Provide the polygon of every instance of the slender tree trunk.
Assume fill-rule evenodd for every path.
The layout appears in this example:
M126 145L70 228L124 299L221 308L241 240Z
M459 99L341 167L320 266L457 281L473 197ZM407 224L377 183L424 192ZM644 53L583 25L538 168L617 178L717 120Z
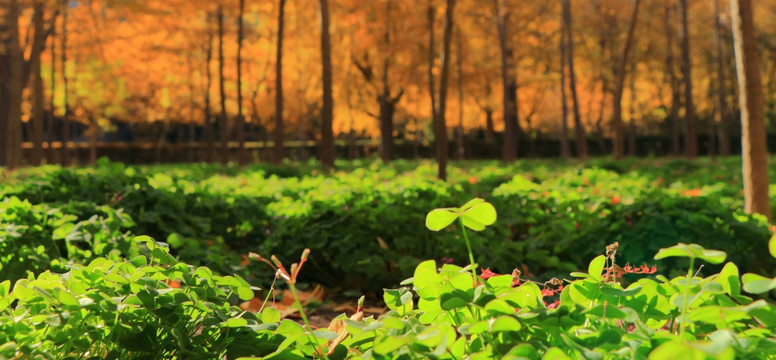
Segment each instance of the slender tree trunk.
M40 56L42 51L31 54L31 70L33 73L33 120L32 118L33 129L31 136L33 144L31 163L34 166L40 165L42 161L43 155L44 99L42 74L41 71L41 60ZM43 42L44 22L43 16L44 8L43 2L39 1L34 1L34 10L33 21L35 32L35 42Z
M692 91L692 84L689 33L688 24L688 11L687 0L680 0L681 13L682 35L681 39L682 43L682 70L684 83L685 109L685 156L689 159L695 159L698 155L698 148L696 126L695 112Z
M219 67L219 81L220 103L220 119L219 123L221 142L220 160L222 165L227 165L229 161L229 152L228 143L230 135L229 118L228 120L226 109L226 103L224 69L224 62L223 41L224 37L223 14L223 9L220 4L217 9L218 33L219 47L218 45Z
M636 118L636 109L635 105L636 101L635 82L636 73L635 66L630 75L630 95L631 97L629 107L629 137L628 156L632 157L636 156L636 126L635 122Z
M666 51L666 69L667 81L670 87L671 93L671 105L669 117L669 122L671 138L671 152L672 156L678 157L681 151L679 123L679 111L681 100L681 96L679 88L679 82L675 72L674 49L674 26L671 17L671 5L665 5L665 21Z
M613 100L614 104L613 124L615 129L614 149L614 157L618 159L622 158L624 154L624 129L622 119L622 97L623 93L625 76L628 63L628 56L632 47L638 16L638 12L641 0L635 0L633 5L628 32L621 59L617 71L615 91Z
M10 59L8 63L10 71L7 83L6 93L9 103L9 107L7 111L6 126L6 135L7 139L5 153L6 158L5 161L6 166L12 169L20 167L22 162L22 129L21 114L22 94L24 83L22 78L23 68L23 51L19 42L19 26L18 21L20 13L19 4L17 0L11 0L7 10L7 19L6 23L9 28L8 52Z
M485 108L486 118L485 140L488 142L493 142L495 137L494 124L493 115L494 109L489 106Z
M428 0L428 7L427 14L429 34L428 72L429 88L429 92L432 114L432 126L435 137L436 133L438 118L438 112L435 85L435 78L433 72L436 55L435 34L435 9L433 0Z
M244 34L243 27L243 19L245 3L245 0L239 0L238 36L237 59L237 94L238 116L236 123L236 139L238 143L238 163L241 167L248 163L248 154L245 145L245 119L243 115L242 76L242 46Z
M443 57L440 76L439 103L439 113L435 136L438 167L438 178L446 181L447 173L448 146L446 121L445 117L450 63L450 49L452 40L454 24L454 8L456 4L456 0L446 0L445 24L443 36Z
M508 43L508 33L507 29L508 19L508 11L504 0L493 0L495 9L497 16L497 25L501 54L501 67L503 91L503 102L504 108L503 113L504 121L503 160L506 162L513 162L517 159L519 146L519 136L520 134L517 110L517 85L516 72L513 59L514 53Z
M393 119L396 105L401 95L401 91L396 99L391 95L389 78L390 68L390 60L392 56L390 52L391 46L391 28L390 24L385 24L385 30L383 35L383 41L385 48L383 59L382 74L382 90L380 95L378 95L378 100L380 111L379 116L381 141L380 150L381 159L385 162L391 162L394 151L393 131L394 127ZM386 8L387 16L390 18L392 6L392 2L388 0Z
M604 129L603 122L603 114L604 110L603 107L599 109L599 113L598 118L596 122L597 144L600 154L606 154L607 152L605 141ZM604 93L602 97L601 105L604 106L606 102L607 93Z
M724 55L722 45L722 35L723 29L721 25L719 11L719 0L713 0L714 9L715 25L714 41L717 72L717 90L716 92L718 105L718 123L717 127L719 142L719 153L721 157L730 157L730 141L728 129L728 115L727 102L725 98L726 71L724 63Z
M459 117L459 121L457 133L457 160L463 160L465 155L464 142L464 130L463 126L464 112L463 72L463 40L461 34L461 30L460 26L456 26L457 44L457 56L456 56L458 68L457 78L458 82L458 95L459 109L458 113Z
M57 62L56 51L56 38L55 34L56 24L52 21L51 36L52 37L51 44L51 60L50 77L51 81L50 88L50 109L47 127L47 137L48 145L47 164L53 164L56 157L56 151L54 150L53 143L55 139L54 132L54 124L56 120L56 105L55 101L56 89L56 66Z
M284 155L284 146L283 148L284 136L283 107L283 79L282 81L283 55L284 21L285 4L286 0L280 0L278 18L278 27L276 55L276 66L275 70L276 80L276 93L275 99L276 111L274 135L274 142L273 163L277 165L282 162Z
M99 132L99 126L96 119L90 119L89 124L89 163L92 165L96 164L97 156L97 144Z
M321 141L320 160L323 165L332 168L334 167L335 153L333 134L333 106L332 83L332 72L331 49L329 28L330 23L329 4L328 0L320 0L321 24L321 45L322 65L323 105L321 117Z
M188 81L189 91L189 111L187 145L187 163L193 163L195 158L195 144L197 144L195 136L195 131L196 129L194 120L195 106L195 86L193 81ZM187 65L190 78L194 79L194 70L192 57L190 54L187 58Z
M745 211L749 213L758 213L764 215L770 220L772 216L769 195L768 157L764 119L764 101L760 69L760 65L751 0L731 0L732 25L734 38L736 61L739 89L739 102L741 110L742 132L742 149Z
M204 118L203 125L206 144L206 148L204 152L204 160L209 163L214 161L213 154L215 147L215 136L212 122L211 111L211 99L210 92L212 84L212 76L211 67L213 48L213 35L209 25L207 27L208 35L205 66L206 80L206 84L204 94ZM208 14L206 23L210 24L210 14Z
M560 70L559 68L560 75L560 86L562 115L561 122L560 145L560 157L567 160L570 156L570 147L568 137L568 111L566 91L566 78L565 74L566 70L566 56L567 58L566 49L567 44L566 37L566 31L560 31ZM566 0L562 5L566 6Z
M581 159L586 159L588 155L588 151L584 127L582 123L578 101L575 72L574 67L574 45L572 27L572 17L571 13L570 0L562 0L563 6L563 19L566 36L566 40L568 43L568 55L567 59L569 72L569 84L571 91L573 106L576 141L577 153Z
M8 146L9 138L7 133L8 127L8 121L10 109L10 80L11 66L10 55L8 51L0 51L0 131L4 132L0 134L0 166L6 166L6 153ZM9 33L12 21L10 12L7 12L4 17L0 18L0 33L4 34ZM0 38L0 46L7 48L9 39L5 38Z
M379 96L379 117L381 138L380 155L383 162L389 162L392 160L393 152L393 118L395 110L395 103L384 95Z
M62 148L61 149L61 166L69 166L71 162L70 152L68 144L70 139L70 121L69 117L70 113L68 103L68 80L66 68L67 60L67 29L68 7L65 3L62 9L63 13L62 27L61 32L61 57L63 85L63 93L64 115L62 120L61 137Z

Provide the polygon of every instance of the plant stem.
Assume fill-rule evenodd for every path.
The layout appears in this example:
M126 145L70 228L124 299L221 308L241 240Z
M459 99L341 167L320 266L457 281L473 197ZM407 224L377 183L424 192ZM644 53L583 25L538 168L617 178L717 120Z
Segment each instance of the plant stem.
M694 262L694 258L690 257L690 265L687 274L686 285L684 291L683 305L681 312L681 322L679 330L679 337L683 339L683 335L685 326L687 321L687 315L688 299L690 292L691 281L693 277Z
M467 229L466 228L463 222L463 219L459 217L459 220L463 234L468 253L469 258L472 269L473 275L474 273L476 277L476 271L474 267L475 263L473 255L473 253L467 233L465 229Z
M307 334L308 340L313 347L315 349L317 348L316 344L311 337L313 331L311 326L309 322L303 307L298 297L294 282L288 282L290 288L296 304L305 325ZM323 351L322 349L313 350L319 354L323 356L327 360L329 360L327 355Z

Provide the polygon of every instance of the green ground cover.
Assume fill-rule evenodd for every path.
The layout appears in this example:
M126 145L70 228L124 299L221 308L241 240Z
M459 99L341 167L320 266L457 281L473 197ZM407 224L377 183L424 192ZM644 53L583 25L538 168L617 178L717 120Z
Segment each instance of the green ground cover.
M776 324L773 305L742 294L739 275L744 273L745 291L764 294L776 285L771 279L776 261L767 250L771 232L764 218L743 214L739 159L700 162L649 159L621 161L597 160L582 164L528 160L507 166L494 162L464 162L453 165L448 184L435 180L432 162L397 162L388 166L369 163L342 163L335 172L323 173L313 164L221 168L201 165L134 167L102 160L96 167L73 169L42 167L4 174L0 190L0 345L0 357L42 356L51 358L158 357L201 358L272 356L276 358L323 357L318 350L343 332L352 335L337 345L331 357L418 358L504 357L641 358L680 351L690 358L744 356L762 358L774 347L771 330ZM298 280L340 289L345 294L380 294L392 312L379 319L344 320L340 329L312 331L280 318L270 307L255 315L233 306L267 290L277 271L262 262L249 261L248 253L275 254L282 260L296 259L308 247L311 251ZM465 235L465 222L427 231L426 214L433 209L462 205L475 196L485 199L499 213L496 221ZM383 292L415 274L407 287ZM676 248L677 243L700 244ZM606 252L616 242L615 253Z

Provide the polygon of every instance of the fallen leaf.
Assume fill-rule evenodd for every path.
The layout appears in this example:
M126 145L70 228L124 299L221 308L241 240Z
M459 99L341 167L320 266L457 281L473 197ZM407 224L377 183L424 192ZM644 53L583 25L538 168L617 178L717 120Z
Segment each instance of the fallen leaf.
M349 334L344 323L341 319L335 319L329 324L328 330L334 332L338 334L337 338L329 341L328 346L328 350L327 355L331 355L334 351L337 345L346 339ZM362 321L364 317L364 311L359 311L350 317L350 320L357 321Z

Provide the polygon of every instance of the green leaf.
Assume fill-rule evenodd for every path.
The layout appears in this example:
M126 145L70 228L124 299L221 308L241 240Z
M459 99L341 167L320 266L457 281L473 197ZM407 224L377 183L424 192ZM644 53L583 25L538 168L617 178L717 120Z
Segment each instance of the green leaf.
M414 305L412 295L407 288L402 288L398 289L384 289L384 293L383 298L385 302L389 309L396 311L401 315L403 315L407 312L413 309Z
M737 266L731 262L727 262L718 275L713 280L723 286L724 291L731 295L740 295L741 287L741 283L739 277L739 270Z
M238 327L246 326L247 324L247 320L243 318L231 318L226 321L226 326L231 328Z
M178 248L182 246L184 242L181 236L177 233L171 233L167 238L166 242L173 248Z
M261 315L261 319L262 323L275 323L280 321L281 317L281 315L279 311L273 308L269 307L263 309Z
M337 338L338 334L334 332L326 330L316 330L312 332L315 337L327 340L332 340Z
M238 287L236 288L238 296L241 300L246 301L250 300L254 297L254 293L253 292L250 288L246 287Z
M476 231L484 230L486 226L492 225L497 220L497 214L495 208L492 204L485 202L481 202L465 211L461 215L464 226Z
M591 277L599 281L603 280L602 274L606 262L606 258L604 255L600 255L593 259L590 263L588 267L588 272Z
M776 279L769 278L756 274L748 273L741 276L744 283L743 287L744 291L754 294L760 294L765 293L771 290L776 289Z
M436 264L434 260L428 260L420 263L416 268L414 274L414 283L415 287L419 288L423 288L434 285L440 283L440 277L437 271Z
M458 214L451 212L456 209L446 208L444 209L437 209L433 210L427 214L426 219L426 227L433 231L438 231L445 228L452 223L458 218Z
M451 292L445 292L440 295L440 305L443 310L450 310L465 307L471 300L469 294L461 290L456 289Z
M774 257L776 257L776 234L774 234L769 241L769 250L770 254Z
M461 212L464 212L476 206L485 202L485 200L481 198L474 198L469 201L457 209Z
M572 358L570 357L560 349L556 347L553 347L547 350L542 358L542 360L571 360Z
M680 243L668 248L660 249L654 258L657 260L663 259L669 257L684 257L695 258L703 260L713 264L718 264L724 262L726 256L725 252L717 250L708 250L697 244L688 244Z
M502 332L519 331L522 327L519 321L515 317L508 315L503 315L496 318L491 327L491 332Z

